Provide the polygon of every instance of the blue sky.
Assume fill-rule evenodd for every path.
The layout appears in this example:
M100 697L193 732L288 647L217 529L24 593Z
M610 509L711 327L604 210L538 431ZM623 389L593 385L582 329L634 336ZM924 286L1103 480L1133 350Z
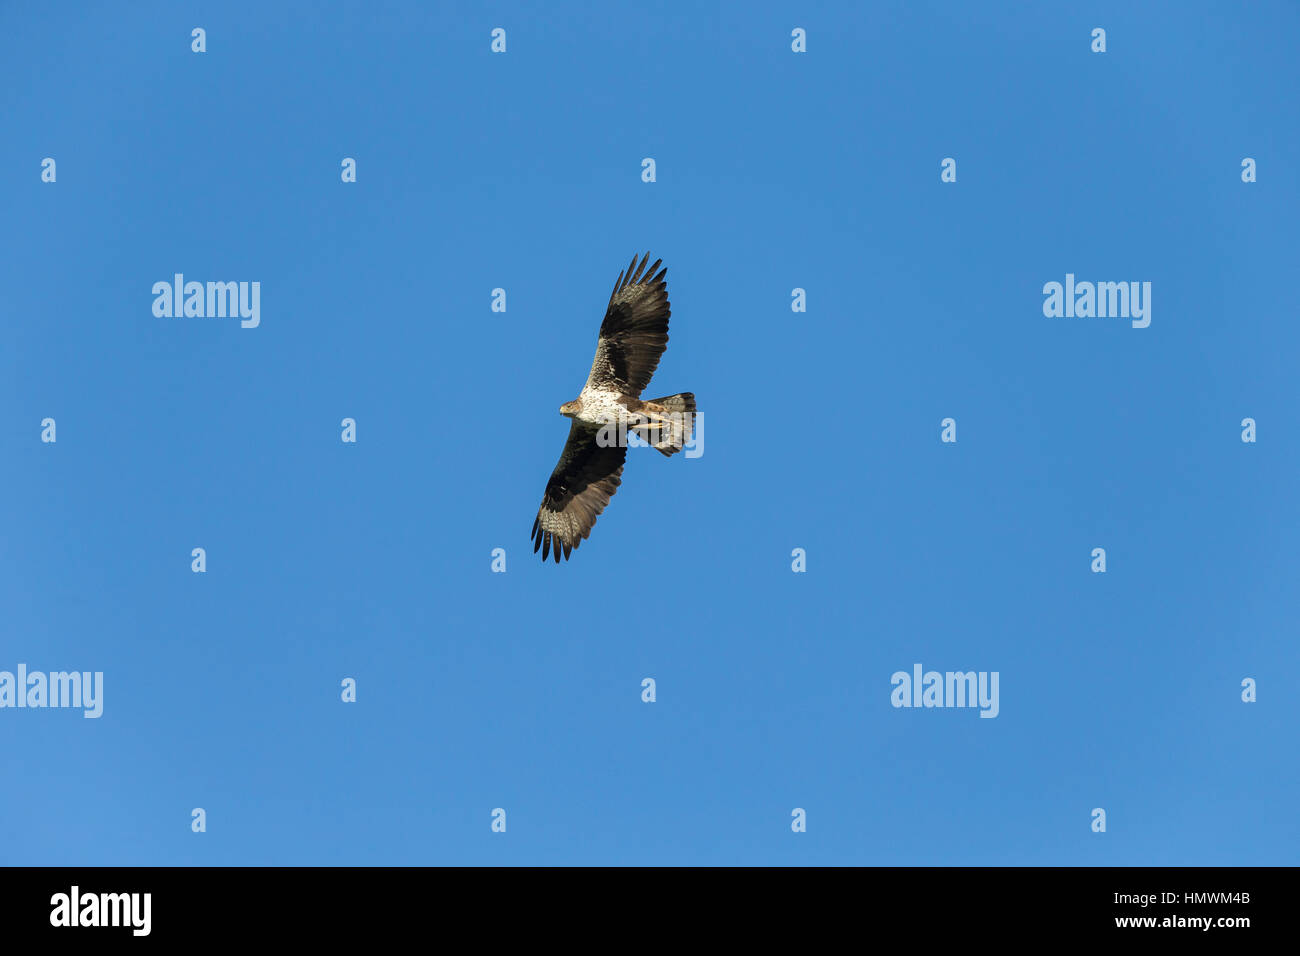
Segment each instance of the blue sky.
M139 4L88 9L24 4L0 8L4 318L0 365L1 669L103 671L104 710L0 709L2 862L13 864L1297 864L1297 744L1298 326L1289 295L1297 248L1297 9L1288 3L1228 4L629 4ZM648 395L694 390L706 423L700 458L632 451L621 490L571 562L541 565L527 535L568 426L555 410L582 387L610 286L635 251L667 264L672 339ZM1000 712L891 707L891 675L914 666L1000 674ZM261 322L153 316L151 287L180 271L189 279L261 282ZM1042 287L1069 274L1082 280L1151 282L1152 321L1044 317ZM507 52L489 51L492 28L507 30ZM342 158L357 160L357 182L340 182ZM192 28L206 29L207 52L190 52ZM944 157L957 160L957 182L939 181ZM807 29L807 53L791 52L793 28ZM507 573L491 573L492 549L506 549ZM1092 28L1106 29L1107 52L1090 51Z

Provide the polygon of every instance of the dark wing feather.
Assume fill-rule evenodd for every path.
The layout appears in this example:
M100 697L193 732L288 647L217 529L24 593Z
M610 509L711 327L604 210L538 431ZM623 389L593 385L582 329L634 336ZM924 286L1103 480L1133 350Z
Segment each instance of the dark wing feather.
M625 446L601 447L597 442L597 430L574 421L560 459L549 480L532 532L535 553L541 547L544 562L553 547L555 562L560 562L562 548L565 559L588 536L597 519L619 486L627 450Z
M666 290L666 268L660 269L661 259L646 269L648 252L638 267L635 255L627 270L621 273L613 291L600 329L596 354L587 383L588 387L604 390L615 390L636 398L648 384L666 347L670 306Z

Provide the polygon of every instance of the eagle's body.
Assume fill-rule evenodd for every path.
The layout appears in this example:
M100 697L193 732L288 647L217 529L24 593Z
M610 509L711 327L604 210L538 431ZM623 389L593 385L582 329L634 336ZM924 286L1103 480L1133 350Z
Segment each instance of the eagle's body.
M532 532L535 553L540 547L544 561L552 549L557 563L588 537L595 521L618 488L626 456L628 431L646 440L664 455L669 457L688 443L696 410L694 396L689 392L650 400L640 400L666 346L670 308L660 259L646 271L648 253L637 266L636 257L616 282L598 338L596 354L589 376L578 398L561 406L560 413L571 419L570 432L563 453L550 478Z
M562 408L561 413L580 421L599 427L610 420L629 410L629 398L616 389L597 387L587 384L575 401L563 407L571 407L571 412L567 413Z

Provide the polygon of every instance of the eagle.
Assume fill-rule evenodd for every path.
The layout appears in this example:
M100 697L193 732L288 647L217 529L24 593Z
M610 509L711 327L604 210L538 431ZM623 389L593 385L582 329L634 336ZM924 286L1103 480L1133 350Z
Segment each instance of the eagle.
M688 392L647 400L639 398L657 367L668 340L669 303L662 259L647 267L648 251L638 264L636 255L615 283L599 332L595 357L580 396L560 406L559 413L572 421L562 454L549 479L531 533L535 553L540 549L544 563L552 552L557 564L588 538L597 519L619 487L627 453L629 432L670 458L690 440L696 412L695 396Z

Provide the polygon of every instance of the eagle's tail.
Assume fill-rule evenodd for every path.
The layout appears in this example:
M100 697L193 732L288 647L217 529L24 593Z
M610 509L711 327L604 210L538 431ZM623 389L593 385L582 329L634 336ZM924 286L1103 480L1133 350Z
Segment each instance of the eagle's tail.
M694 393L685 392L661 398L646 400L646 405L663 407L664 413L654 416L658 419L654 424L637 428L651 445L666 456L671 456L682 449L690 442L694 426L694 418L697 411Z

